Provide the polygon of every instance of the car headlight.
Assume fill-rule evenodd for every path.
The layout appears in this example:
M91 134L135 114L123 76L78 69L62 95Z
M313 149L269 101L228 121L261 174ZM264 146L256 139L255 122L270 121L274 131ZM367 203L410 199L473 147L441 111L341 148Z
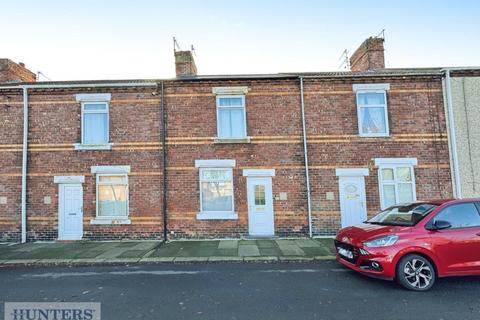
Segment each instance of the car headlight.
M396 235L387 235L389 236L385 236L368 241L364 242L364 245L367 247L383 247L390 246L396 243L399 237Z

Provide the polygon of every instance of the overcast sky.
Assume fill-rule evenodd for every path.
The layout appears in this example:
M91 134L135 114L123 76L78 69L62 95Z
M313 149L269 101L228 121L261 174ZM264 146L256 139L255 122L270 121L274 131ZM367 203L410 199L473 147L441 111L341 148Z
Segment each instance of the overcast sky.
M323 71L338 70L341 53L346 48L351 54L364 39L386 29L386 67L474 66L480 65L480 1L410 0L352 0L348 1L268 0L215 1L205 0L160 1L148 0L121 1L117 0L29 0L0 0L0 57L24 62L33 72L41 71L53 80L157 78L175 77L172 37L176 36L183 50L193 44L196 50L196 60L199 74L271 73L297 71Z

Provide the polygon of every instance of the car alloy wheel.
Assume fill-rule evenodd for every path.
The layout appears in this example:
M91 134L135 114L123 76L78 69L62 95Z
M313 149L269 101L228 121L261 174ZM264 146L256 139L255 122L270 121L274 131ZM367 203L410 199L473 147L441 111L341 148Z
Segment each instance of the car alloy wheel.
M425 291L431 288L435 281L435 270L432 264L427 259L422 256L414 254L409 255L401 259L397 269L397 280L406 288L411 290L420 291Z

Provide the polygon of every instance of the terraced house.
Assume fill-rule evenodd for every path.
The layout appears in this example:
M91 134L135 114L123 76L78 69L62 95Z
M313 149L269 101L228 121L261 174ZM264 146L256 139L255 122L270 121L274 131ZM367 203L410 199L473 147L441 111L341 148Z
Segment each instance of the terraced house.
M383 38L368 38L351 57L351 71L333 72L212 76L199 75L190 51L175 51L177 76L173 79L97 81L35 82L34 75L22 66L2 59L8 70L1 69L0 102L0 239L8 241L98 239L225 238L273 236L283 237L332 235L342 226L358 223L380 209L396 203L418 199L453 197L442 84L443 71L439 69L386 69L384 63Z

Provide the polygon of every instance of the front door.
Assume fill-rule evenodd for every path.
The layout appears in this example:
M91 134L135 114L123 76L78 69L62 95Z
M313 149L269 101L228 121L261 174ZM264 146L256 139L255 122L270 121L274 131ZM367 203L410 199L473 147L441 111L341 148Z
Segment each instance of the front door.
M81 184L59 184L59 199L58 240L80 240L83 235L83 190Z
M365 193L365 184L363 176L341 176L339 179L339 191L340 197L341 219L342 227L357 225L367 220L366 200Z
M274 236L274 215L273 208L272 185L272 179L269 177L248 177L247 180L248 215L249 223L249 234L253 236Z

